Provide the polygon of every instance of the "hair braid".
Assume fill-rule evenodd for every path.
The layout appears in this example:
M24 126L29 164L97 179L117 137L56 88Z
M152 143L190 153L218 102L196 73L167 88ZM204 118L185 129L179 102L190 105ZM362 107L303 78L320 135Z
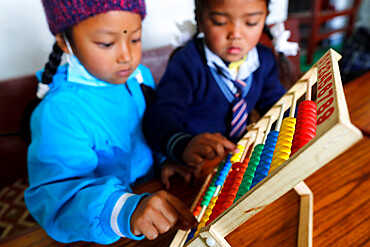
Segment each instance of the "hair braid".
M63 52L58 45L56 41L53 46L53 50L49 56L49 61L46 63L44 72L42 76L41 82L44 84L50 84L52 81L54 74L55 74L60 63ZM30 123L31 115L34 110L41 101L42 100L36 97L35 98L35 99L27 105L22 117L21 124L22 130L21 135L24 140L27 144L30 144L31 140Z
M52 81L53 77L56 72L58 67L60 64L63 53L63 52L58 45L56 41L54 45L53 44L53 49L50 55L49 56L49 60L46 64L45 66L45 70L43 73L41 82L44 84L50 84Z

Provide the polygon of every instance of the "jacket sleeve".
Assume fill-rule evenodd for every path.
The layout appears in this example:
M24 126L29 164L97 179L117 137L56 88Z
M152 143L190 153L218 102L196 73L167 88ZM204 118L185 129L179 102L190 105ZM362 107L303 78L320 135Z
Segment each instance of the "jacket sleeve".
M278 68L275 57L272 51L268 48L264 47L264 49L260 52L259 57L260 55L260 60L263 64L263 71L260 73L265 76L263 78L263 83L262 92L257 102L256 107L257 111L262 115L264 115L281 97L285 94L286 90L281 83L279 79L279 75Z
M151 106L146 112L143 123L143 128L144 134L147 139L148 143L154 150L162 153L168 157L182 163L182 151L193 136L185 131L183 124L189 109L189 107L193 100L193 96L197 86L198 81L197 76L197 72L194 68L189 59L175 55L169 62L167 69L158 86L154 103Z
M25 191L25 202L32 215L51 237L58 241L66 243L76 241L85 241L109 244L117 240L122 236L138 240L144 237L133 235L130 230L130 219L133 212L140 200L146 194L140 195L132 194L130 186L113 176L100 176L96 174L95 169L98 164L98 158L80 120L68 109L49 104L41 104L35 111L31 119L32 141L28 153L28 166L30 187Z

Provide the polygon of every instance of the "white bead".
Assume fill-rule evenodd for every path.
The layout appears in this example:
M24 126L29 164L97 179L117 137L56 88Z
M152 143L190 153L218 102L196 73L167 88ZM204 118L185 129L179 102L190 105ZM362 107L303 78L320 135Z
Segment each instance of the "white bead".
M216 242L213 238L207 238L206 241L207 245L211 247L215 246Z

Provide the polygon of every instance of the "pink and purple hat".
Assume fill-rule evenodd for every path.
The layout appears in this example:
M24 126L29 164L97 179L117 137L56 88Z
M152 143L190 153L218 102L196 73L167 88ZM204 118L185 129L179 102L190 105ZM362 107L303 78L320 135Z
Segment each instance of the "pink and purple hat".
M145 4L144 0L42 0L47 19L49 26L50 31L55 35L62 32L67 28L77 24L83 20L98 14L103 13L114 10L120 10L127 11L140 14L141 18L144 19L146 12Z

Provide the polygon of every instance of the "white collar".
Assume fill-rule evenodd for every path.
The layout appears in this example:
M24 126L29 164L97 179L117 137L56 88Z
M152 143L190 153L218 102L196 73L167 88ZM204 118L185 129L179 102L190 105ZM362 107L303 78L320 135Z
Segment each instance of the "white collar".
M88 72L75 55L69 55L69 59L67 59L68 63L67 68L67 81L80 84L99 87L104 86L102 87L113 85L109 83L101 80L95 77Z
M67 68L67 80L70 82L81 84L98 87L114 86L116 84L112 84L99 79L89 73L81 63L75 55L73 55L69 57ZM127 81L133 78L135 78L139 84L143 82L143 78L141 72L139 68L136 68L132 74L128 77Z

